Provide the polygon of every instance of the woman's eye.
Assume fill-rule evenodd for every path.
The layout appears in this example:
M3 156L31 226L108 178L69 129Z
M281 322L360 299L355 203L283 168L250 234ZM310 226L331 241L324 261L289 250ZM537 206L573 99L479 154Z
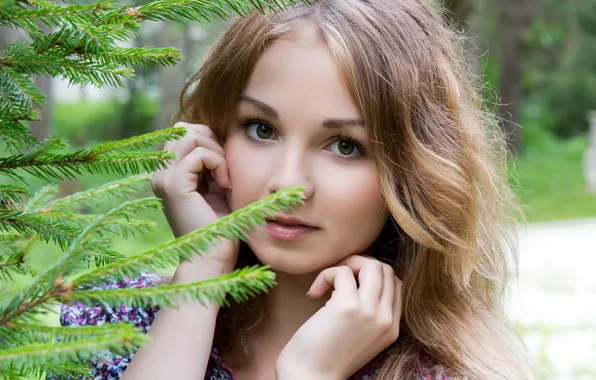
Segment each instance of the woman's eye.
M250 122L246 124L247 134L252 138L256 140L265 140L270 138L273 136L274 132L273 128L266 124L259 122Z
M343 158L354 158L358 156L362 153L356 142L346 139L338 139L331 144L330 147L333 153Z

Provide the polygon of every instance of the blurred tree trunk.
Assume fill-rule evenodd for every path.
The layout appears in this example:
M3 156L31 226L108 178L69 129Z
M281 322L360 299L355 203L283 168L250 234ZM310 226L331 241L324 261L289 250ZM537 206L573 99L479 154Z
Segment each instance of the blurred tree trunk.
M53 112L53 96L52 87L53 79L45 76L37 75L34 77L34 81L42 93L46 95L47 101L42 108L36 106L32 107L39 112L40 117L40 121L34 121L30 123L30 130L32 135L38 138L43 139L47 138L49 134L50 125ZM50 33L53 29L43 23L41 27L44 33Z
M159 66L159 82L160 92L159 111L155 119L154 130L171 127L173 118L178 106L178 98L184 82L186 63L181 63L174 66ZM160 34L158 32L157 46L162 47L171 46L183 50L186 36L183 37L177 36L172 24L168 24L164 23ZM184 34L188 33L187 25L184 30ZM183 51L184 58L187 59L187 53Z
M448 17L460 33L467 37L464 42L464 48L467 54L468 62L471 71L475 74L479 73L478 58L480 56L479 47L475 44L479 36L479 30L478 26L480 10L482 9L485 0L451 0L446 6L449 12Z
M140 86L140 82L139 77L142 77L143 67L135 67L135 80L128 81L126 88L128 94L127 99L122 105L120 124L118 127L117 136L118 139L123 139L131 137L137 134L135 130L134 120L137 104L138 86ZM140 32L132 42L133 47L139 47L143 46L143 40Z
M525 34L530 21L530 5L528 0L502 0L501 5L502 44L501 49L501 71L499 111L501 118L502 127L506 135L508 149L510 154L514 156L522 153L523 145L519 124L521 123L521 108L523 97L523 87L522 83L524 56L526 45Z

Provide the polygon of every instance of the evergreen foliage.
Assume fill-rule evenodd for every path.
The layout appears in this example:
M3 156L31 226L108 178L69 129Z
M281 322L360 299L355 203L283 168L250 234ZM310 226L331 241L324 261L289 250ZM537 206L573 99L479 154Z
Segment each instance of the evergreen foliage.
M59 4L45 0L0 0L0 24L23 32L26 38L0 51L0 141L6 154L0 157L0 179L11 180L0 184L0 376L9 379L40 377L49 372L56 374L84 374L88 369L79 364L101 349L125 352L147 341L148 337L131 325L124 323L113 325L72 328L45 326L40 319L62 302L119 304L123 302L135 306L177 306L178 302L193 301L227 304L228 298L240 302L275 285L274 273L265 267L248 267L220 277L189 284L164 284L142 289L88 290L85 286L97 281L138 275L141 271L167 268L195 255L205 255L221 239L246 239L249 231L264 223L266 218L303 201L302 187L285 189L222 218L210 225L141 253L125 256L113 249L113 238L148 231L156 224L150 220L140 220L135 215L141 210L162 208L159 199L152 197L129 200L131 196L146 187L154 170L165 167L167 161L175 158L172 153L148 149L170 140L180 139L186 132L185 128L174 127L119 141L112 141L73 151L64 139L54 136L41 141L30 134L28 122L40 119L33 106L41 107L48 100L32 80L33 75L64 78L72 84L97 86L123 86L123 80L135 76L132 66L151 65L174 65L183 58L176 48L125 48L117 45L133 38L144 20L175 21L226 19L232 12L242 16L255 9L260 11L282 9L294 1L264 0L157 0L137 7L118 5L108 0L83 5ZM58 185L52 183L34 192L23 173L50 181L72 178L85 173L119 173L125 178L94 188L60 198ZM59 260L44 270L37 270L29 266L26 259L35 245L46 242L57 245L64 252ZM98 214L80 213L81 209L102 205L119 198L123 200L117 206ZM15 291L11 285L15 275L31 275L31 281Z

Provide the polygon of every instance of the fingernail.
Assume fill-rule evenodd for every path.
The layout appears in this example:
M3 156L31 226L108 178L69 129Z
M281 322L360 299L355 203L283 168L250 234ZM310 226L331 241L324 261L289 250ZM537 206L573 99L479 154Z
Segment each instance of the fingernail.
M232 189L232 185L230 181L228 187L230 189Z
M309 292L308 293L307 291L306 296L309 297Z

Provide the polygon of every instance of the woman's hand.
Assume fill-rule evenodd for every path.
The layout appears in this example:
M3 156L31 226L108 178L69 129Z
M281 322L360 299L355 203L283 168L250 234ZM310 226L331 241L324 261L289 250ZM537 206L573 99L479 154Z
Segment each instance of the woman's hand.
M231 189L231 184L225 158L224 149L215 135L208 126L179 122L175 126L185 126L188 133L180 140L167 142L164 148L176 154L176 160L168 163L166 169L156 171L152 178L151 184L154 194L162 200L165 214L173 234L177 237L181 236L203 227L230 213L225 194L225 189ZM238 245L226 240L206 257L194 259L188 263L200 262L205 265L204 259L208 259L223 272L232 270L235 265ZM184 262L181 266L190 264ZM193 268L188 271L193 272Z
M322 297L331 287L335 288L329 301L298 330L281 352L276 367L279 379L292 378L297 372L312 379L345 379L362 367L398 338L400 321L402 310L402 282L398 279L390 266L370 257L358 255L352 255L332 267L321 272L312 285L308 294L312 298ZM358 285L354 276L358 275Z

